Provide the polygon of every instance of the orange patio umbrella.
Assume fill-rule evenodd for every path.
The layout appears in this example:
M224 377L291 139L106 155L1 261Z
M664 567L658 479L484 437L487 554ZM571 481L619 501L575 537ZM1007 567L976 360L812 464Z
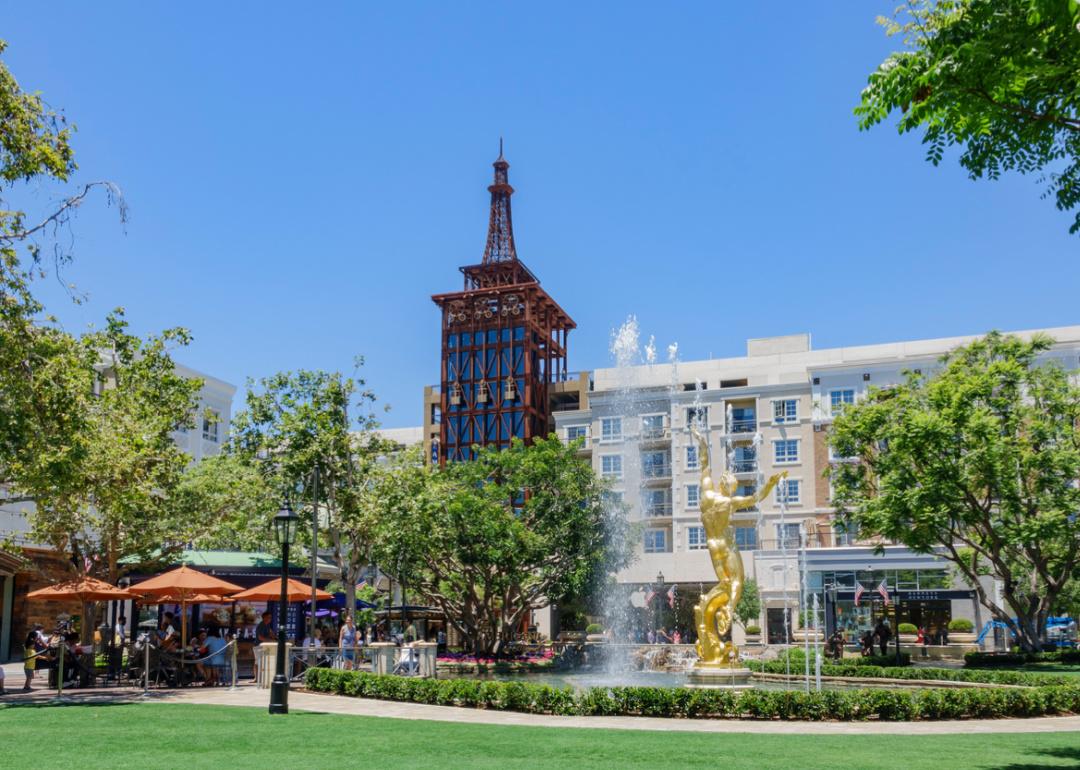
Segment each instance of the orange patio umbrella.
M182 630L181 645L186 647L186 604L212 601L221 601L219 597L239 591L242 587L183 565L170 571L144 581L132 587L132 591L158 601L179 602L182 607Z
M81 578L62 582L30 592L25 596L29 599L36 600L54 600L71 599L86 602L131 599L138 599L138 595L130 591L88 576Z
M232 595L232 599L237 600L264 601L279 601L281 597L281 578L274 578L262 584ZM290 578L287 582L286 598L288 602L297 602L309 600L312 594L311 586ZM316 590L315 595L317 600L333 599L333 595L323 590Z

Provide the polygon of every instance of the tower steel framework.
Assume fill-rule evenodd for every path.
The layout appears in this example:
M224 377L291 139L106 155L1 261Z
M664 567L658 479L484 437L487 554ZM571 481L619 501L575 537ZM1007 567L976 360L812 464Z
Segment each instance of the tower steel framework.
M567 378L567 336L577 325L543 289L539 281L517 256L512 224L510 199L514 191L508 181L509 163L503 158L501 146L494 168L487 242L481 263L459 268L464 276L464 290L431 297L441 310L441 381L439 445L434 453L440 465L475 458L475 446L508 447L514 437L528 443L551 430L549 384Z

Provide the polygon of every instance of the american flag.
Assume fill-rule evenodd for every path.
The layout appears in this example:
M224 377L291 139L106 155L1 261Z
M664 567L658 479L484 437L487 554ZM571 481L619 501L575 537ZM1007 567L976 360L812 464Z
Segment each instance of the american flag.
M889 593L884 580L882 580L877 587L876 591L883 597L885 605L889 607L890 601Z
M860 582L856 584L854 599L854 605L858 607L862 596L865 592L865 589Z
M667 599L669 606L673 609L675 608L676 596L676 586L673 584L667 593Z
M650 587L646 594L645 599L645 606L649 606L657 594L656 590L654 588Z

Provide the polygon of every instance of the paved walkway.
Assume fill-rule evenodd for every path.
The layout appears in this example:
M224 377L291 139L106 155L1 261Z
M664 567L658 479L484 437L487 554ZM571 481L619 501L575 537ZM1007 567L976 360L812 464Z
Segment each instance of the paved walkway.
M583 717L538 715L499 711L383 701L313 693L293 690L288 699L293 710L401 719L426 720L471 724L618 729L712 733L798 734L807 735L925 735L938 734L1080 732L1080 716L1021 719L919 722L820 722L684 719L671 719L644 717ZM84 704L159 702L248 707L266 709L270 691L246 685L237 689L196 687L179 690L151 690L145 697L140 689L113 688L66 691L63 702ZM55 701L55 692L38 687L28 694L10 688L0 703L49 703Z

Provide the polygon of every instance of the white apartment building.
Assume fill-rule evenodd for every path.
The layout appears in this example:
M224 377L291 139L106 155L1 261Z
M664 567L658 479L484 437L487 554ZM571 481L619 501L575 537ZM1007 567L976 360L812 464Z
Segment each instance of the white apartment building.
M892 545L879 557L854 534L835 529L825 469L844 458L831 457L825 440L835 407L863 399L869 389L902 382L905 370L933 371L943 354L977 338L958 337L814 350L808 334L749 340L745 357L594 370L587 409L556 412L556 431L564 440L585 439L582 450L598 473L612 480L612 493L641 531L637 560L617 576L620 583L641 587L677 584L679 597L690 604L716 581L698 515L699 459L688 428L695 419L708 437L715 471L731 470L739 480L740 494L751 494L771 475L787 470L787 480L756 508L734 516L735 539L742 552L746 576L755 578L763 599L762 627L771 642L797 619L787 612L797 605L804 570L810 594L832 588L837 623L852 632L877 618L868 600L856 608L852 600L856 581L871 593L882 579L890 592L908 605L913 621L938 625L958 616L982 621L968 586L956 587L944 561ZM1044 357L1072 370L1080 367L1080 326L1040 329L1058 342ZM1016 333L1029 338L1035 330Z

